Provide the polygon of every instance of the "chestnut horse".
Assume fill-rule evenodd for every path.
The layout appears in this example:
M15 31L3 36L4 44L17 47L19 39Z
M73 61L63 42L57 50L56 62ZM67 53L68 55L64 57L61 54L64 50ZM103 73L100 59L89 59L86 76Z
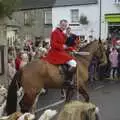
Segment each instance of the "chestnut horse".
M17 97L17 90L21 88L19 87L22 87L24 91L24 95L23 98L20 103L22 113L23 112L27 112L31 110L32 109L37 97L39 93L42 88L55 88L62 89L63 87L63 81L64 83L63 75L61 75L60 70L60 66L51 64L46 61L40 60L36 61L34 61L25 66L19 71L16 73L9 87L8 92L6 110L7 114L10 114L16 111ZM78 58L78 62L77 69L75 76L76 76L76 80L77 88L80 94L82 94L85 99L85 101L89 102L89 96L85 88L85 84L88 79L88 67L91 60L94 55L98 57L101 62L101 59L103 64L105 61L105 52L101 41L95 41L86 46L89 46L84 48L83 47L84 51L89 51L91 55L87 56L81 56L76 55L76 58ZM70 100L70 99L72 95L71 94L73 90L70 90L68 86L66 101Z

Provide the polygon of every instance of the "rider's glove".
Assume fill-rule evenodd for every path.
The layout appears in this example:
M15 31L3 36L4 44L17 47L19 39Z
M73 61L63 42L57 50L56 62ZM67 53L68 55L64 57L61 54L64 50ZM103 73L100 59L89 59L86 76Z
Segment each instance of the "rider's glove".
M66 49L67 49L67 47L64 43L63 48Z

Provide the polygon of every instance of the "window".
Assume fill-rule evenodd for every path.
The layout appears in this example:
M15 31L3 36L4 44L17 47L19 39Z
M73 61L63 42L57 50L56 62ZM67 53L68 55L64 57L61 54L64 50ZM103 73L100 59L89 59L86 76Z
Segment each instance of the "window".
M32 40L32 34L30 33L26 33L25 36L25 40Z
M120 0L114 0L115 4L120 4Z
M77 9L72 9L71 12L71 22L74 23L78 23L79 19L79 10Z
M32 16L30 12L31 11L26 11L28 12L24 12L24 25L31 25L32 21Z
M52 24L52 11L50 10L46 10L44 14L45 14L45 24Z

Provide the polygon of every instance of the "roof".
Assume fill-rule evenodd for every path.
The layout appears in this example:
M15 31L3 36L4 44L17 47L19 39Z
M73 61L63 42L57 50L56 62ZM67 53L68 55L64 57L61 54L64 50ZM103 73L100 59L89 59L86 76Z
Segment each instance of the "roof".
M66 6L79 5L84 5L93 4L97 4L98 1L96 0L56 0L55 4L53 5L56 7L62 6Z
M80 5L96 4L97 4L97 0L22 0L20 8L21 9L25 10L26 9L32 9L45 8L60 7L65 6Z
M20 7L20 9L24 9L22 10L28 9L32 9L45 8L52 8L53 4L54 4L55 0L22 0Z

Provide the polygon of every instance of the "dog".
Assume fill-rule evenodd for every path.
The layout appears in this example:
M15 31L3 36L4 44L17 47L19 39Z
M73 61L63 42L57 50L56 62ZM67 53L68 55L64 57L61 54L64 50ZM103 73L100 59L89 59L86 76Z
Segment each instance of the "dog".
M6 99L0 107L0 118L4 113L6 105Z
M2 105L5 100L7 96L7 89L2 85L0 85L0 105Z
M0 118L4 113L4 112L6 105L6 101L7 93L7 89L2 85L0 85Z
M35 119L35 115L30 113L26 113L22 114L21 112L16 112L8 116L6 116L0 117L0 120L31 120Z
M49 109L45 111L44 112L40 117L38 120L49 120L53 118L57 113L57 112L58 111Z
M35 115L30 113L24 113L24 114L20 116L17 120L34 120L35 119Z

